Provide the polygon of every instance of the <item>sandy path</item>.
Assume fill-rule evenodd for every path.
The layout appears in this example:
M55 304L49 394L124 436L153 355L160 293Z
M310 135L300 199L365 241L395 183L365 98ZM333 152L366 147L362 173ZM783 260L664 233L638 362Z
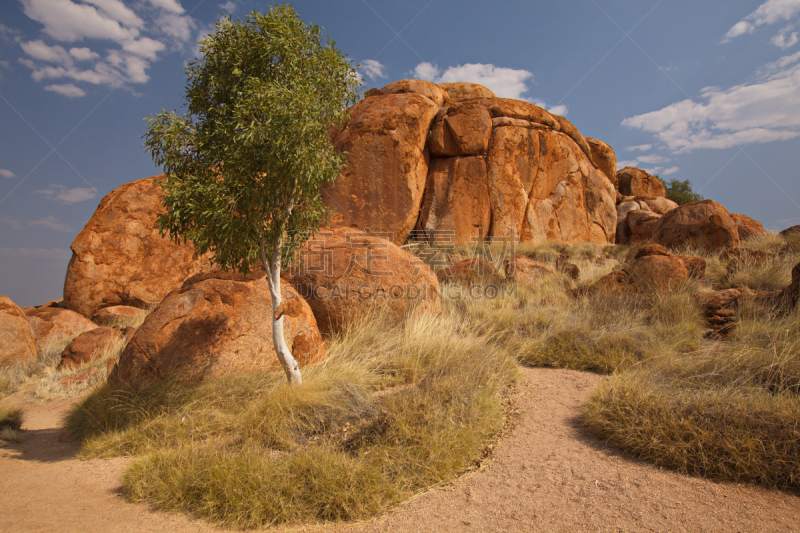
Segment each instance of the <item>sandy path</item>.
M325 527L325 531L373 532L378 531L762 531L800 531L800 497L751 487L717 483L679 475L627 459L584 434L575 423L579 408L592 386L603 378L592 374L562 370L524 369L523 392L518 404L522 415L514 431L498 444L493 460L484 470L462 478L452 485L423 494L380 519L348 527ZM179 515L153 512L145 505L129 504L119 494L120 475L127 459L76 461L76 445L58 442L58 424L69 402L27 405L25 442L0 449L0 531L96 532L171 531L221 531Z

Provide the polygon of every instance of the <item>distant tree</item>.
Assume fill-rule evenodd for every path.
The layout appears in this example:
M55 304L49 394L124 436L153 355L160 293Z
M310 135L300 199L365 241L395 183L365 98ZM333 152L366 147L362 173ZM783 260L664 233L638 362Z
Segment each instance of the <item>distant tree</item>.
M160 230L175 240L192 240L199 253L211 252L213 261L224 269L247 273L251 267L261 265L266 270L274 312L281 303L280 270L308 234L318 228L326 212L321 202L320 187L338 177L346 157L335 150L329 139L329 130L345 121L347 110L358 99L360 83L352 65L329 38L323 45L320 27L305 24L290 5L272 6L267 14L253 12L243 21L225 17L215 24L215 31L201 41L201 57L188 63L185 96L189 113L181 115L168 111L147 119L149 124L145 145L157 165L164 169L165 212L159 216ZM299 368L284 340L282 317L273 320L273 344L290 384L302 382Z
M694 202L704 200L703 196L693 191L690 180L681 181L674 179L668 182L667 182L658 175L654 176L665 185L666 191L666 197L679 205L683 205Z

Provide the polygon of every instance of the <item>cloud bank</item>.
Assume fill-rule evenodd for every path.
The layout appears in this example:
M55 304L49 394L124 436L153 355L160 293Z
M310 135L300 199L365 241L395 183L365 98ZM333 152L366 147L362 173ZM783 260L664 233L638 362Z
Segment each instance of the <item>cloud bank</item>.
M47 84L44 89L71 98L85 97L86 91L77 83L113 87L128 87L149 82L148 68L168 47L188 49L198 25L194 19L186 14L184 9L177 0L148 0L125 5L121 0L85 0L81 3L71 0L21 0L24 14L42 25L41 38L25 41L17 34L15 38L25 55L19 62L32 70L33 79L40 82L60 82Z
M689 152L698 148L723 149L754 143L762 143L792 139L800 136L800 57L800 52L782 58L761 68L752 82L725 89L714 87L703 89L697 102L689 99L678 102L659 110L625 119L622 124L627 127L651 133L674 153Z

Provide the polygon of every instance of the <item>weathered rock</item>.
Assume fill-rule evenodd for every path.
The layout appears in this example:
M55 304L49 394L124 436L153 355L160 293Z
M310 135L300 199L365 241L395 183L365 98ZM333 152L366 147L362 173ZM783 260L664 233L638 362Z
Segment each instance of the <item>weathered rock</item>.
M690 279L702 279L705 275L707 263L705 259L701 257L689 256L676 256L683 261L688 271Z
M626 220L629 233L628 243L620 241L620 244L634 244L651 241L660 221L663 216L647 211L640 210L630 212L627 216Z
M759 235L763 235L768 233L763 227L761 223L745 215L740 214L730 213L731 217L737 225L738 233L740 240L745 240L753 236Z
M649 255L640 256L632 262L627 270L633 283L641 287L647 287L665 291L673 287L678 283L689 278L688 271L683 261L671 254L665 255L654 253Z
M435 121L428 137L428 145L431 155L438 157L452 157L460 155L460 151L458 146L453 138L450 128L446 124L443 118Z
M37 357L37 352L34 334L24 313L10 298L0 295L0 368L18 365L23 365L35 361Z
M122 185L105 196L89 221L71 244L73 255L67 270L64 287L64 300L67 308L89 318L100 308L116 305L152 305L158 302L170 291L179 286L186 277L210 268L208 261L198 258L191 243L178 244L160 235L156 217L162 210L163 191L158 183L162 176L156 176Z
M66 388L73 386L77 386L85 384L100 374L100 369L96 367L91 367L72 376L65 377L57 382L63 387Z
M495 273L495 269L493 265L487 261L479 258L474 258L461 261L449 267L443 269L437 272L437 278L441 283L453 281L458 282L477 280L486 275Z
M349 321L373 312L385 312L388 320L403 321L410 312L421 310L441 312L441 301L436 277L432 270L419 259L378 235L369 235L347 228L336 228L317 234L307 242L305 249L301 251L302 267L299 272L293 273L292 283L310 306L322 332L340 331Z
M654 176L641 169L629 166L617 171L617 187L620 192L627 196L641 196L666 197L666 189L663 183Z
M737 316L738 303L742 294L740 290L736 289L727 289L727 290L707 292L698 294L696 297L705 317L707 325L711 328L710 336L719 337L725 337L735 329Z
M558 115L552 115L555 120L559 123L559 131L564 134L570 137L585 154L589 161L593 161L591 148L577 128L567 119ZM606 176L613 184L613 180L607 175Z
M118 349L125 340L125 336L118 330L108 327L100 327L83 333L74 338L61 353L61 361L58 366L58 370L79 368L82 364L107 356L111 350Z
M800 225L796 225L785 229L779 233L780 236L786 238L794 238L800 235Z
M577 265L561 259L558 259L556 263L556 269L570 278L574 280L579 279L580 275L580 269Z
M492 236L501 237L513 236L514 240L519 240L522 233L522 225L530 194L536 182L539 159L539 133L535 130L513 127L498 127L493 129L489 152L487 158L488 175L492 216Z
M273 312L268 284L263 272L253 272L246 277L230 272L210 272L189 278L179 290L172 292L153 310L122 351L112 378L138 388L159 379L169 379L185 382L199 382L231 374L241 374L281 368L273 347L272 332ZM301 367L326 357L327 351L310 308L287 282L281 281L281 294L285 303L283 318L285 342Z
M127 324L131 322L137 322L144 319L147 313L145 310L128 306L111 306L97 311L92 318L92 321L99 325L110 326L117 324Z
M559 132L561 128L560 124L552 115L542 108L533 104L523 101L504 98L483 98L475 101L475 102L488 110L492 118L505 117L524 120L535 123L544 125Z
M620 270L614 271L596 281L588 290L591 293L611 293L629 290L631 281L627 270L622 269Z
M412 79L405 79L390 84L380 89L383 94L415 94L427 97L433 101L437 106L441 107L450 99L447 91L428 81Z
M485 86L474 83L462 82L456 82L452 83L440 83L436 85L447 92L451 100L456 101L483 98L495 98L495 94Z
M657 244L649 244L639 249L634 256L634 260L644 257L658 255L670 257L672 255L664 246Z
M739 246L738 228L728 212L723 206L712 200L706 200L685 205L671 211L662 216L653 235L653 241L668 247L676 248L684 246L691 246L708 251L715 251Z
M654 213L662 215L680 206L677 203L665 197L637 196L636 200L644 210L646 206L647 208Z
M95 324L76 312L67 309L48 307L41 307L28 312L27 317L33 331L36 342L37 349L40 354L49 350L54 346L66 340L71 340L83 333L98 328Z
M641 207L638 202L630 200L618 203L616 207L617 217L616 244L628 244L630 241L631 233L627 219L628 213L635 211L640 211Z
M439 107L427 97L405 93L372 97L361 101L350 110L350 122L335 140L337 148L348 153L348 163L341 177L330 187L323 190L324 203L335 211L329 222L331 226L354 226L361 229L393 233L393 242L403 244L417 222L428 170L428 158L425 146L431 124Z
M491 207L485 158L474 156L472 157L438 158L432 160L420 216L420 224L431 244L438 244L438 240L446 240L445 244L468 244L472 239L488 235L491 222Z
M554 270L548 266L528 258L522 255L514 255L505 258L503 265L505 273L507 279L518 282L524 282L531 283L547 275L554 273Z
M449 129L453 140L458 149L458 155L476 155L486 153L492 132L492 120L487 109L472 102L450 106L443 120L445 124Z
M617 160L614 150L606 143L600 140L588 137L584 137L591 151L591 158L597 168L599 168L615 186L617 182L616 174Z

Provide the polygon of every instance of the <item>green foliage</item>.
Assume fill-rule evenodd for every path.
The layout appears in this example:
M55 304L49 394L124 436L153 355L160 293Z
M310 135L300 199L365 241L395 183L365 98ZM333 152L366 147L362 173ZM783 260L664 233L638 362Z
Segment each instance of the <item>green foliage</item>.
M665 185L667 198L675 202L679 205L683 205L694 202L700 201L704 199L704 197L698 193L695 193L692 189L691 182L688 180L681 181L674 179L667 182L659 176L654 176L659 179Z
M210 251L215 262L224 268L247 272L250 266L263 262L262 252L273 253L282 248L284 259L325 216L319 188L337 178L346 156L336 151L329 139L329 130L346 120L347 108L357 100L360 83L351 64L330 39L322 43L320 27L302 22L290 5L272 6L267 14L252 12L244 21L223 17L215 26L215 31L201 42L201 57L188 63L185 96L189 113L181 115L169 110L150 118L145 145L158 166L164 168L165 212L159 216L160 230L175 239L190 239L201 254Z

